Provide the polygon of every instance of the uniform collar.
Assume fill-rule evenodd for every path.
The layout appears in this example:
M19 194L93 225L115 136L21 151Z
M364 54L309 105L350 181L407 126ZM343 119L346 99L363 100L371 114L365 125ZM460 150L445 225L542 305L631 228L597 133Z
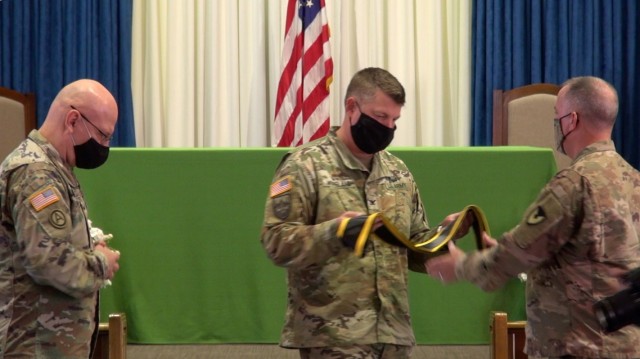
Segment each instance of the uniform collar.
M576 157L573 162L575 162L582 158L594 153L601 152L612 151L616 152L615 146L612 140L605 140L599 141L593 143L589 145L579 152L579 153Z
M331 127L327 137L331 145L333 145L335 149L343 164L348 168L355 170L359 170L369 172L371 172L359 159L350 151L344 142L337 137L337 130L339 129L338 125L333 127ZM383 151L381 151L374 154L372 160L372 167L373 169L378 161L379 163L379 154Z
M46 155L53 164L53 165L59 169L61 174L64 176L66 181L73 186L77 186L78 182L76 177L73 172L73 167L63 160L58 151L38 130L33 130L29 133L28 138L38 145Z

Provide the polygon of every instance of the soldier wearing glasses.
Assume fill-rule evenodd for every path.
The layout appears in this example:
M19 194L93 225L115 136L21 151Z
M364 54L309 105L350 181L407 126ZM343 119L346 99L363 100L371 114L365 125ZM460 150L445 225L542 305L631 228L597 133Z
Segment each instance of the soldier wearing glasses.
M92 346L92 337L97 331L98 317L98 289L118 271L119 252L108 248L104 242L93 243L89 233L86 204L73 168L96 168L106 161L109 151L109 142L117 120L117 103L107 89L96 81L83 79L73 82L62 89L55 98L41 128L34 131L0 164L0 357L75 358L89 358Z

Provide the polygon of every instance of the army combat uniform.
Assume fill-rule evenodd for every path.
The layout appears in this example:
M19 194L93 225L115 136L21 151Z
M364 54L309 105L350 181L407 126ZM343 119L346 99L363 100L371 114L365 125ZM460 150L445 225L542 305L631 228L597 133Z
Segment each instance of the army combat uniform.
M355 158L336 134L336 128L332 128L327 136L296 149L289 153L277 170L266 206L261 241L270 259L277 265L287 268L288 278L288 304L286 319L281 338L281 346L290 348L329 347L382 343L411 346L415 343L410 321L407 287L408 269L424 272L424 257L407 253L406 249L389 245L379 240L367 240L363 259L357 256L337 238L338 217L347 210L368 214L382 211L402 233L413 240L420 240L429 230L423 206L414 179L404 163L386 151L377 152L373 158L371 172Z
M522 271L528 273L526 285L527 335L526 352L532 357L560 357L564 355L591 358L640 358L640 328L632 325L607 335L601 329L593 309L595 302L627 288L619 279L630 270L640 266L640 173L621 158L611 141L602 141L589 146L580 153L569 168L561 171L546 185L518 225L504 236L499 245L487 250L469 255L455 267L458 276L472 282L486 290L494 290Z
M89 235L85 202L77 180L70 167L64 164L57 150L35 129L0 166L0 330L0 357L51 358L89 358L92 335L96 329L98 290L105 281L107 260L101 253L93 252L93 245Z

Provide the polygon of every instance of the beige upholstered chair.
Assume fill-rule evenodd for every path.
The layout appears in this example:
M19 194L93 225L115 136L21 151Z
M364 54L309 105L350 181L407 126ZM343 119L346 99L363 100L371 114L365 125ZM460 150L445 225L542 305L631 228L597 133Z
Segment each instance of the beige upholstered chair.
M127 335L127 326L126 315L123 313L115 313L109 315L109 319L107 323L99 323L98 338L94 354L92 359L126 359Z
M546 83L539 83L524 86L509 90L494 90L493 97L493 145L515 145L545 147L553 148L558 170L567 167L571 162L570 158L557 152L555 148L553 120L555 116L554 108L557 95L560 89L558 85Z
M25 94L6 88L0 87L0 162L23 140L24 140L30 131L36 127L36 109L35 96L32 94Z
M508 322L507 313L501 312L492 312L490 320L490 359L525 359L529 357L523 352L526 338L525 332L526 321L520 321Z

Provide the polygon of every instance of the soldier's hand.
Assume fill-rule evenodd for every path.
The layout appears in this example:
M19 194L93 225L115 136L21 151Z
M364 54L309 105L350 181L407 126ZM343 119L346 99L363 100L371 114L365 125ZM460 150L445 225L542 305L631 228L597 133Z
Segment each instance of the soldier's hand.
M358 217L356 216L364 215L364 213L353 211L345 211L347 212L343 212L338 218L340 223L343 219L349 218Z
M482 234L482 238L485 248L490 248L495 246L499 243L496 240L491 237L490 236L487 232L483 232Z
M338 223L342 223L345 219L352 218L365 215L364 213L352 211L346 211L341 214L338 218ZM343 245L344 245L349 248L353 249L355 245L355 242L357 238L357 236L345 236L341 238L342 240Z
M457 261L462 260L466 254L455 245L453 241L449 241L447 244L449 253L427 260L425 266L427 272L431 277L444 283L450 283L458 280L455 270Z
M473 215L469 212L468 212L455 233L453 238L458 239L462 237L467 234L471 226L473 225L474 219ZM457 220L461 213L459 212L448 215L440 224L441 227L445 227L453 222Z
M108 273L106 275L106 279L112 279L114 275L119 269L119 263L118 263L120 256L120 252L112 249L103 244L98 243L95 247L95 251L99 251L104 255L107 260Z

